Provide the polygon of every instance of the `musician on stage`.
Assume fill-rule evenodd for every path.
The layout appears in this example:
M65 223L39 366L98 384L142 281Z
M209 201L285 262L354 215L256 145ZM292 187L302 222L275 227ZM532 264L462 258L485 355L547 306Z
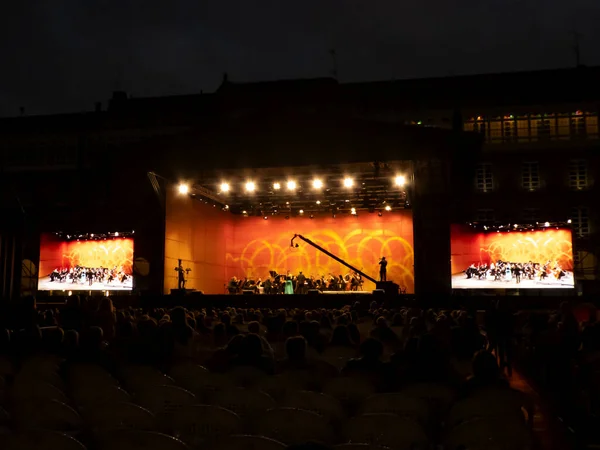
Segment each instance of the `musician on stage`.
M385 257L382 257L379 262L380 268L379 273L380 277L380 281L383 282L387 281L387 265L388 263Z

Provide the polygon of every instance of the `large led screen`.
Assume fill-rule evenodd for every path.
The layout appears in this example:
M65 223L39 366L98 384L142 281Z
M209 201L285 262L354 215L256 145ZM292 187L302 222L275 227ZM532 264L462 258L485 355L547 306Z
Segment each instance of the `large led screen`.
M453 225L451 231L451 245L452 289L502 289L506 288L521 289L553 289L574 287L572 239L571 230L557 227L523 231L513 230L508 228L486 231L467 225Z
M83 235L71 235L55 233L45 233L41 235L38 290L43 291L66 290L64 291L88 290L131 290L133 286L133 279L132 275L134 242L132 238L119 236L119 233L104 235L87 234Z

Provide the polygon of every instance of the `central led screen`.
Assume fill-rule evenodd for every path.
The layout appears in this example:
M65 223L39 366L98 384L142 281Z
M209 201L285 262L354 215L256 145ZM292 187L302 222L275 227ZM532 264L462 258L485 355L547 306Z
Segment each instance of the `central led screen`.
M500 288L543 289L574 288L572 236L571 230L564 228L547 228L524 231L511 230L507 228L491 231L482 231L475 227L464 225L453 225L451 231L452 289L495 289Z

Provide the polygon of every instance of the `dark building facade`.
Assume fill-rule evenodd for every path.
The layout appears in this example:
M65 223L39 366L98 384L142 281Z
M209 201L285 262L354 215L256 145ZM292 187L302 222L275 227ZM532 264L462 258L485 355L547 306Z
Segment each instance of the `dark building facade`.
M157 98L132 99L122 92L114 95L105 111L43 117L19 117L0 120L0 138L2 181L2 279L3 295L13 294L20 285L20 261L30 256L35 260L35 241L13 238L23 233L33 236L41 230L65 229L66 224L78 229L88 228L91 221L105 230L120 226L152 235L160 232L161 218L160 199L147 178L147 172L162 167L167 178L202 175L202 167L209 171L225 162L233 167L266 166L259 155L265 155L270 164L290 155L291 162L315 162L325 147L337 147L335 158L349 156L344 139L352 139L348 134L313 135L313 140L324 145L313 154L293 145L295 140L289 137L293 124L307 117L334 117L415 129L424 136L437 129L472 132L483 142L483 152L460 151L458 140L437 147L455 148L445 157L409 158L415 162L415 189L422 189L417 195L445 198L447 207L425 212L446 217L424 217L422 224L474 221L490 223L561 221L571 220L574 229L576 274L588 293L596 289L598 244L598 209L595 205L599 138L598 127L600 67L580 68L564 70L366 83L339 84L333 79L299 80L243 84L225 80L217 93ZM143 253L143 257L161 265L160 243L153 243ZM269 141L250 137L278 134L277 145L265 151ZM438 247L448 240L448 232L439 231ZM221 155L221 161L208 162L210 155ZM349 128L348 122L338 121L337 128ZM146 214L154 214L157 220L145 220ZM418 187L419 179L428 180L425 186ZM374 130L380 136L388 131Z

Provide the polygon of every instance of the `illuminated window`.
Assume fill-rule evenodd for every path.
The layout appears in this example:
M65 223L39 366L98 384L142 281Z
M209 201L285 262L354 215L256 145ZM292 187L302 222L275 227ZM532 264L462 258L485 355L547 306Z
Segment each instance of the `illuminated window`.
M522 212L522 220L528 225L533 224L540 221L540 212L539 208L524 208Z
M522 166L522 185L523 189L530 191L534 191L540 188L539 166L538 162L524 162Z
M504 142L515 142L517 138L516 124L513 115L504 117L502 124L502 136Z
M581 237L589 235L590 233L589 213L588 208L584 207L577 207L572 209L571 217L573 233L577 236Z
M479 223L492 223L495 221L495 217L494 210L492 209L477 209L475 217L475 221Z
M489 163L479 163L476 169L476 188L478 192L493 192L493 178L492 165Z
M493 143L498 143L503 142L503 137L502 118L494 118L489 121L489 138L485 141Z
M588 187L588 169L586 160L571 160L569 166L569 188L576 190L582 190Z

